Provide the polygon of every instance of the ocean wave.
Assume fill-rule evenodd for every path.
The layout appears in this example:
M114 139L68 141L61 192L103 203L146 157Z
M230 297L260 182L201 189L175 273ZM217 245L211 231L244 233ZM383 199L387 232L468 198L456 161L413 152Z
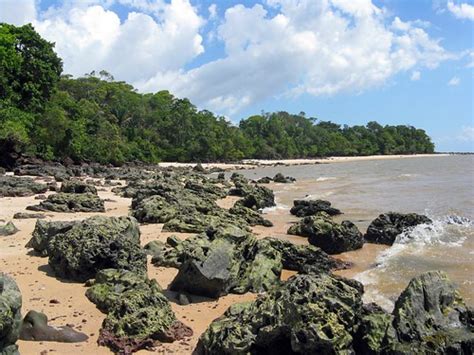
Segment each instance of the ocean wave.
M319 177L315 180L318 182L320 182L332 180L336 180L338 178L336 177Z
M404 173L406 174L402 174L398 175L398 178L410 178L419 176L419 174L414 174Z
M289 207L283 204L277 203L276 206L263 208L261 211L262 214L267 214L275 212L279 210L289 210Z

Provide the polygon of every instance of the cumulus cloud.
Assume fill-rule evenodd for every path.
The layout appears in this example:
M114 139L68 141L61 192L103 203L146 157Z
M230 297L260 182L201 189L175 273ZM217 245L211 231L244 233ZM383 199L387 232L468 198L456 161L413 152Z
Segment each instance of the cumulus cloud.
M0 22L11 23L9 24L20 25L30 22L36 18L36 9L34 0L0 0Z
M461 3L457 5L452 1L448 1L447 5L448 9L456 18L463 19L473 20L474 22L474 6L467 3Z
M152 77L159 71L176 71L204 51L199 31L204 22L195 9L188 0L172 0L169 4L163 1L131 0L116 0L121 3L137 10L129 12L127 18L122 22L117 14L108 8L115 2L111 0L69 0L61 3L60 7L51 7L33 18L16 22L20 24L31 21L39 33L48 40L55 42L57 51L64 61L64 71L75 76L79 76L94 70L104 69L112 73L116 78L134 83ZM29 4L35 5L33 0ZM27 0L23 0L26 6Z
M469 142L474 142L474 126L463 126L460 134L458 137L459 140Z
M456 86L460 84L460 78L456 76L453 77L449 80L447 84L450 86Z
M411 75L410 80L415 81L416 81L420 80L421 76L421 73L418 71L413 71Z
M375 86L382 85L391 77L401 71L409 71L416 66L434 68L441 62L451 57L436 39L431 38L424 28L412 22L405 22L397 17L393 21L387 20L383 10L377 7L370 1L303 1L269 0L268 4L272 6L272 14L263 6L258 4L251 7L236 5L226 10L222 24L218 27L218 34L225 46L226 56L189 71L176 71L172 73L160 74L139 84L143 90L152 90L164 82L181 95L190 97L205 107L232 114L241 108L268 97L281 94L292 95L331 95L346 91L359 92Z
M177 95L188 97L199 106L230 115L247 106L273 96L332 95L343 92L359 92L382 85L397 73L436 67L443 61L454 57L425 31L429 24L421 21L404 21L398 17L393 18L370 0L271 0L249 7L239 4L226 9L223 19L212 30L213 43L219 40L224 49L224 55L187 71L185 66L204 51L202 36L205 21L188 0L66 0L61 6L35 15L34 25L46 39L56 42L57 51L64 60L66 72L77 76L95 70L105 69L121 80L127 80L143 91L169 89ZM122 22L110 6L115 1L134 10ZM211 20L217 16L217 8L214 4L209 6L205 15ZM420 74L415 71L411 74L415 81Z

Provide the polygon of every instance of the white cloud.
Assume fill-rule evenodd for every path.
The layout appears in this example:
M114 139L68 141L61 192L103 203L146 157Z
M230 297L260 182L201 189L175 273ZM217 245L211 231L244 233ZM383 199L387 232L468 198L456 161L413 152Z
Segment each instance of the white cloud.
M450 86L456 86L460 84L460 78L456 76L453 77L449 80L447 84Z
M271 17L265 7L258 4L250 8L238 5L226 10L224 19L218 30L219 36L225 46L226 56L189 71L176 71L165 75L162 73L138 85L145 90L152 90L165 84L171 86L172 90L180 95L189 97L202 106L230 114L246 106L274 95L298 95L306 93L312 95L330 95L346 91L359 92L375 86L383 85L387 80L398 72L412 70L415 66L434 68L441 62L451 57L436 40L432 39L424 29L412 22L404 22L398 18L388 23L383 12L369 1L358 2L337 0L329 1L301 1L269 0L277 14Z
M410 78L411 81L416 81L420 80L421 76L421 73L418 71L413 71Z
M461 3L457 5L452 1L448 1L447 5L448 9L456 18L463 19L473 20L474 22L474 6L467 3Z
M169 4L163 1L131 0L116 0L143 12L129 12L127 18L122 22L116 13L107 8L115 2L111 0L69 0L61 3L61 7L51 7L30 20L41 35L47 39L56 43L56 51L64 59L64 72L77 76L83 75L93 70L105 69L114 75L117 79L135 82L154 76L158 71L176 71L204 51L199 31L204 22L195 9L187 0L172 0Z
M463 126L462 129L461 133L457 138L462 141L470 142L474 142L474 126Z
M208 7L209 17L211 19L213 19L217 17L217 5L214 3Z
M0 22L4 22L16 25L22 25L26 23L30 22L36 18L36 13L35 0L0 0Z
M217 111L223 114L232 114L249 105L273 96L310 94L315 95L332 95L342 92L360 92L384 84L397 73L436 67L443 61L454 57L425 31L429 24L418 20L404 21L398 17L390 18L383 8L376 7L371 0L266 0L265 5L257 4L252 7L237 5L227 9L221 22L206 34L212 42L221 41L226 54L190 70L185 70L184 66L204 51L201 31L205 21L188 0L173 0L169 2L162 0L67 0L59 7L37 14L34 23L41 35L55 43L58 53L64 59L65 71L74 75L82 75L93 70L107 70L120 80L127 80L143 91L169 89L180 97L188 97L201 107ZM114 1L134 9L123 22L110 6ZM217 6L213 3L208 9L210 21L217 15Z

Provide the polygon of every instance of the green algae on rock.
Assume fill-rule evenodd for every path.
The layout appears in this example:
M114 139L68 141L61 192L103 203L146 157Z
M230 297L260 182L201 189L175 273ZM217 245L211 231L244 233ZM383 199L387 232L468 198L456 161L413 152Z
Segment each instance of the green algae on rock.
M13 222L9 222L3 225L0 225L0 236L9 236L14 234L18 232L19 231L17 227L15 226Z
M0 176L0 197L20 197L31 196L37 194L45 193L48 189L48 185L35 182L32 178L22 178L14 176Z
M288 229L288 234L303 236L308 238L309 243L320 248L329 254L335 254L358 249L363 247L363 236L356 226L351 221L344 221L340 224L333 221L328 214L324 212L320 212L315 215L306 217L299 222L295 224Z
M341 210L332 207L330 202L325 200L294 200L294 206L290 209L290 213L299 217L304 217L314 215L320 212L324 212L332 216L341 214Z
M170 342L184 338L192 335L192 330L177 320L166 297L162 294L162 290L155 280L150 280L144 275L122 270L107 269L98 272L95 280L89 284L93 285L87 290L86 295L101 311L107 314L102 326L98 342L102 345L108 346L115 351L123 353L130 353L145 348L152 347L157 341Z
M28 206L26 210L39 211L66 212L66 213L79 212L105 212L104 201L96 195L89 193L80 194L72 193L65 193L64 192L53 194L48 196L46 200L41 201L39 205Z
M64 233L68 231L74 225L81 222L75 221L49 221L37 220L33 233L31 238L25 246L27 248L33 248L39 255L44 257L48 255L47 246L52 237L58 234Z
M21 314L22 298L20 291L15 281L9 276L1 272L0 273L0 354L5 355L15 355L19 354L16 342L19 337L22 318Z
M74 179L70 179L72 180L67 180L62 183L60 190L60 192L67 193L80 193L78 194L88 193L92 194L97 195L97 191L96 187L92 185L82 181Z
M63 233L58 233L52 236L47 245L47 253L49 257L49 264L59 277L82 282L94 277L99 270L110 268L129 270L142 274L146 274L146 256L140 245L140 234L137 221L132 217L116 217L94 216L75 224L69 229Z

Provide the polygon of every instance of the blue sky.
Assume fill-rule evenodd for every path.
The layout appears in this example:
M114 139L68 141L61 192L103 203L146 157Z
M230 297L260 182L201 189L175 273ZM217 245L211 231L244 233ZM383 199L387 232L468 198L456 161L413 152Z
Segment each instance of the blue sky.
M64 61L65 71L76 76L95 70L108 69L118 80L127 80L144 93L167 89L180 97L188 97L198 106L226 116L234 122L262 111L283 110L296 113L303 111L308 115L343 124L364 124L372 120L385 124L409 124L425 129L432 137L439 151L474 151L473 71L474 67L474 4L472 0L317 0L214 1L205 0L0 0L0 20L18 25L31 22L42 36L56 43L56 49Z

